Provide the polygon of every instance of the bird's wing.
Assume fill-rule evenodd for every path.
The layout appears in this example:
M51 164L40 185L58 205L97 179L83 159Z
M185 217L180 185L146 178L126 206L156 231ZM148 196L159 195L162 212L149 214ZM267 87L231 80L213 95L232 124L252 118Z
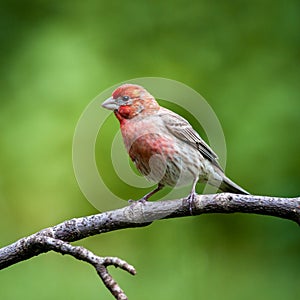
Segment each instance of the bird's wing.
M162 107L159 111L159 115L163 121L165 126L170 132L172 134L184 142L189 144L195 148L200 151L201 154L210 161L216 166L221 169L221 168L217 160L219 158L216 154L209 146L199 135L193 128L187 120L175 113Z

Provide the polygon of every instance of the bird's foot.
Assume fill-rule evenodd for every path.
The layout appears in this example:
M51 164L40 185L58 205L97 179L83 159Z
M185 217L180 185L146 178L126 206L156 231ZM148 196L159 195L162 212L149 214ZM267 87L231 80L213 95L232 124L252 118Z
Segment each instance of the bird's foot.
M148 202L147 198L144 197L138 200L136 201L143 204L144 204Z
M128 200L128 202L130 205L134 205L140 203L144 204L147 203L148 200L144 197L138 200L131 200L133 199Z
M197 195L193 190L188 196L186 199L188 203L189 207L190 215L193 215L193 210L195 207L195 202Z

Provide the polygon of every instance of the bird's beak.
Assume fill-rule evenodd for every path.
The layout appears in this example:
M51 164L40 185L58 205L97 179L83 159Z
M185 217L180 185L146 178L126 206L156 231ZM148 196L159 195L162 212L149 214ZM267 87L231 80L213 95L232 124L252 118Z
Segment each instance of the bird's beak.
M102 103L101 107L102 105L102 107L107 109L110 110L114 110L118 109L118 106L115 100L115 99L112 98L114 97L111 97L107 99Z

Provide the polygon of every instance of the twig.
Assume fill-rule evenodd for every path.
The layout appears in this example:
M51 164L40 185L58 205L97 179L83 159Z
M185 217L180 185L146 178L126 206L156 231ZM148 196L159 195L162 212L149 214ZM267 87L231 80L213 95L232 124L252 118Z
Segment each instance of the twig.
M67 254L72 256L77 259L84 261L94 266L99 276L107 288L109 289L116 299L121 300L126 300L127 298L125 294L114 279L111 276L108 272L107 267L111 265L122 269L135 276L136 272L134 267L128 264L127 262L116 257L100 257L96 255L87 249L83 247L79 246L72 246L67 242L49 237L45 236L39 236L35 241L40 244L41 247L48 251L52 250L59 253L63 254Z
M190 216L192 207L192 211L193 216L202 214L215 213L236 213L234 212L268 215L291 220L300 225L300 197L294 198L285 198L261 196L241 195L226 193L221 194L207 195L198 195L194 201L192 206L186 198L181 199L143 203L137 202L123 208L94 215L68 220L55 226L44 229L32 235L23 238L12 244L0 249L0 269L2 269L35 256L52 250L63 254L67 254L71 255L77 259L87 262L94 266L105 285L116 299L122 300L127 299L126 295L107 271L107 266L113 265L122 269L134 275L136 271L133 266L118 258L106 257L99 257L83 247L76 247L69 244L71 242L94 235L121 229L146 226L155 220Z

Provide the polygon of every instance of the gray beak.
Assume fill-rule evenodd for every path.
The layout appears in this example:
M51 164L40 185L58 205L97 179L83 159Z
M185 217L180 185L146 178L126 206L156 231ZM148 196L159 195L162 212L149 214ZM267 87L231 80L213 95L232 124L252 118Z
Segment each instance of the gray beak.
M115 100L115 99L112 98L114 97L111 97L107 99L101 104L103 105L100 105L104 108L108 109L109 110L117 110L118 108L118 106Z

